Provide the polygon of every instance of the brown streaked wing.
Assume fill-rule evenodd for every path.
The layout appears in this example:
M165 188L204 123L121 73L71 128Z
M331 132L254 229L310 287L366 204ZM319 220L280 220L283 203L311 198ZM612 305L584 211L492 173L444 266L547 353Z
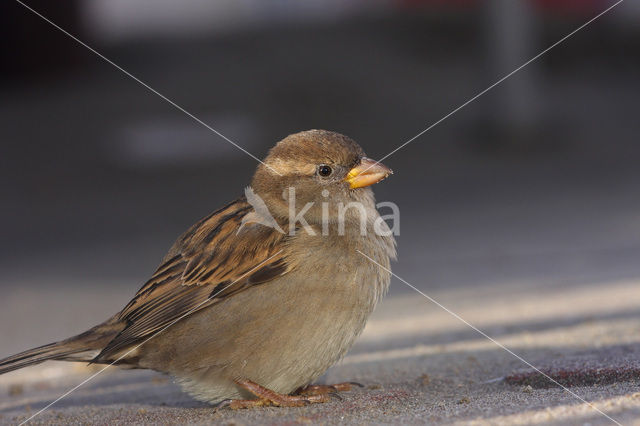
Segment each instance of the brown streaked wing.
M285 235L271 228L256 224L247 224L238 232L242 224L242 217L253 210L244 197L224 207L198 222L178 239L152 277L141 288L134 297L116 317L118 321L125 323L125 327L102 351L95 359L102 361L109 360L126 347L142 342L156 332L185 316L252 286L262 284L287 273L292 267L284 257Z

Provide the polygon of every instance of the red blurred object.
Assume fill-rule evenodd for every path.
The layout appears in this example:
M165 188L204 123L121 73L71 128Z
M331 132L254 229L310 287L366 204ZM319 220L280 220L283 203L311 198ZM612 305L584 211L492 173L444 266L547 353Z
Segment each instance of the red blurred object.
M445 6L453 6L453 7L478 5L479 1L477 0L397 0L397 5L401 8L423 7L426 6L436 6L440 7Z
M534 3L541 9L552 13L556 12L565 13L578 13L580 14L603 10L614 3L613 1L601 0L534 0Z
M576 14L582 14L601 10L613 4L613 1L601 0L529 0L539 9L549 13ZM431 6L444 7L442 6L461 7L477 7L482 5L483 0L397 0L396 4L401 8L414 8L418 7L422 8Z

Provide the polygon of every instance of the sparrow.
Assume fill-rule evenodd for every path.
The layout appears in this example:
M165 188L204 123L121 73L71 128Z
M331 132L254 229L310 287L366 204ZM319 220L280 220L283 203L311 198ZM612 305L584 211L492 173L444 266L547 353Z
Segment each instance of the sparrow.
M185 391L201 401L238 408L265 406L297 406L328 401L333 393L351 388L351 384L309 385L345 355L363 329L367 319L390 286L390 261L396 257L395 240L377 211L371 185L393 173L389 168L366 157L360 145L344 135L324 130L310 130L290 135L276 144L256 170L246 194L203 218L178 238L154 273L122 310L104 322L76 336L0 360L0 374L49 360L77 361L156 370L173 376Z

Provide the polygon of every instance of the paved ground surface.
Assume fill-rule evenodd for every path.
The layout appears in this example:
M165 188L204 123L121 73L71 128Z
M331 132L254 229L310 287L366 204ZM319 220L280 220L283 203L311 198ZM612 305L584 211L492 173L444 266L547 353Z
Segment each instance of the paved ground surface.
M147 372L108 370L34 419L34 424L114 423L173 423L202 424L214 421L229 424L278 423L299 424L321 422L332 424L351 422L473 424L611 424L595 407L623 424L640 424L640 334L638 281L622 281L580 285L569 289L532 289L525 286L494 287L482 294L442 289L431 293L432 297L567 386L572 394L555 386L545 378L528 375L532 369L421 296L410 294L389 298L377 312L354 350L322 379L328 382L357 381L365 385L328 404L289 409L271 408L247 411L214 410L189 398L165 376ZM0 385L0 423L7 424L20 422L96 370L62 363L51 363L3 376ZM591 407L577 398L591 402Z

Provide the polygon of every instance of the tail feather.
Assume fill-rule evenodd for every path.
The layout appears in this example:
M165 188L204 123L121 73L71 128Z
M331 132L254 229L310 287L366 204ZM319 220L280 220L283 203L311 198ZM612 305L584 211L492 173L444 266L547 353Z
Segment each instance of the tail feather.
M45 345L28 350L0 360L0 374L2 374L49 360L80 361L91 362L100 351L119 331L112 323L104 323L89 330L81 334L62 341Z
M72 360L81 361L85 360L89 361L91 358L84 359L78 354L88 351L81 349L69 349L61 342L57 342L25 351L7 358L0 360L0 374L2 374L32 365L38 364L48 360ZM96 351L91 351L95 356Z

